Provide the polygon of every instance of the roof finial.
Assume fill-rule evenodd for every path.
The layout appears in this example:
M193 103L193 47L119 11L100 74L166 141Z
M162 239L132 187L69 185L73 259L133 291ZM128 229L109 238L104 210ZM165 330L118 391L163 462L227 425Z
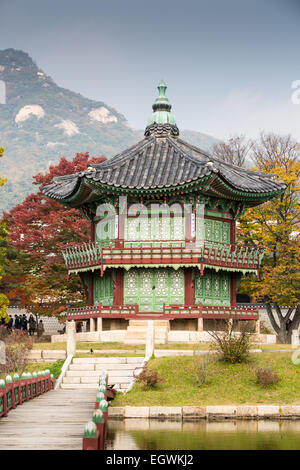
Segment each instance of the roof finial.
M148 126L157 125L165 125L167 124L176 127L177 131L176 131L178 136L178 131L175 119L172 113L170 112L172 107L165 93L166 93L167 86L164 80L161 80L158 86L159 95L152 106L153 112L148 121Z

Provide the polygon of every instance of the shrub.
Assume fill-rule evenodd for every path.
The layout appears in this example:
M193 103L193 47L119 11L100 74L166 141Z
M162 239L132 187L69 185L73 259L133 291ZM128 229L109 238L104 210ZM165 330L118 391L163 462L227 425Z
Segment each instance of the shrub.
M147 367L143 369L143 370L139 375L135 375L137 382L142 384L143 388L145 389L150 388L154 388L159 382L163 382L164 380L165 379L159 377L157 371L155 371Z
M240 332L234 332L234 323L227 320L226 325L227 326L225 331L211 331L208 333L212 336L211 347L216 349L219 354L221 359L227 362L232 363L238 363L245 362L249 356L250 342L249 325L244 324Z
M275 371L271 368L258 368L256 372L256 376L259 383L263 385L275 384L279 382L281 380L280 378Z
M12 333L8 332L7 328L0 326L0 338L5 344L5 356L6 361L5 364L0 364L0 372L10 373L14 372L23 373L29 361L29 353L32 348L32 339L28 336L27 332L19 330L14 330Z
M213 361L212 356L208 354L203 355L197 354L194 350L193 357L193 366L195 375L198 386L202 386L202 385L207 383L207 376L209 367L212 363Z

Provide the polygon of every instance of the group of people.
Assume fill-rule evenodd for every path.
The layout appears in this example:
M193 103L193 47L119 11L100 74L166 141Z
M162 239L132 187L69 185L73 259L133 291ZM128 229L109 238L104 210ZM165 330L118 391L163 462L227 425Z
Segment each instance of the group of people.
M7 322L2 318L1 324L4 324L11 332L14 328L16 330L20 330L28 332L30 336L34 335L36 331L38 337L42 335L45 331L42 319L37 323L32 313L27 320L26 314L21 315L15 315L14 320L9 314L9 321Z

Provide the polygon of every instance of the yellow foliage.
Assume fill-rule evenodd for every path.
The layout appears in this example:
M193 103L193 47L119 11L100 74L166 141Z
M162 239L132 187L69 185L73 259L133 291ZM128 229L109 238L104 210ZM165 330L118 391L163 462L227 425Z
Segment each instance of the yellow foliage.
M275 159L273 158L269 166L264 162L263 171L267 172L271 170L273 174L287 185L285 193L261 205L248 209L244 216L240 219L239 241L247 244L264 246L266 252L261 273L263 280L259 282L252 276L245 278L241 284L241 291L251 293L255 299L265 295L277 303L293 305L299 304L300 300L300 205L299 191L300 162L286 159L282 160L280 154Z

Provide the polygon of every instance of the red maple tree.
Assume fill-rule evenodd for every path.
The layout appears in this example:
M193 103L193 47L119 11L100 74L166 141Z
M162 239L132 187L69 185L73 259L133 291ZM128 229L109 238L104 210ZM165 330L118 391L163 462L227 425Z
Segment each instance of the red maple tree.
M41 189L46 185L50 184L54 177L80 172L93 164L99 164L107 159L103 157L90 157L88 153L77 153L71 162L62 156L57 166L50 166L49 170L45 175L40 173L33 177L33 184L39 185L39 192L29 195L23 202L4 214L4 220L8 228L8 243L14 252L5 269L6 274L1 281L0 288L10 299L19 299L21 303L29 311L39 314L55 314L65 308L66 303L82 299L83 290L77 275L72 277L67 283L67 271L60 251L64 245L71 243L75 244L89 240L90 224L77 209L68 208L57 202L44 196Z

